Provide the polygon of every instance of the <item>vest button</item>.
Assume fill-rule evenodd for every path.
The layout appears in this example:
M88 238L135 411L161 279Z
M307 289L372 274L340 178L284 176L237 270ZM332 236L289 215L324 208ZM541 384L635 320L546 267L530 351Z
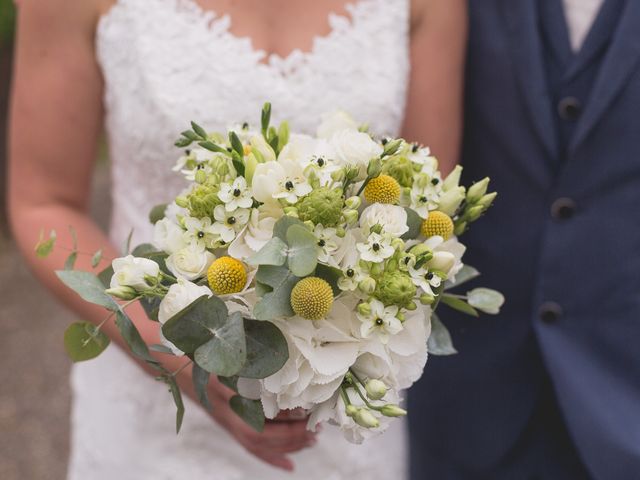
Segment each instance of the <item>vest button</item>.
M540 307L538 313L540 320L547 324L551 324L557 322L563 314L563 310L561 306L555 302L549 301L543 303Z
M558 106L558 112L560 116L563 120L572 121L576 121L579 117L582 111L582 106L580 102L577 98L573 97L565 97L559 101Z
M562 197L557 199L552 203L551 208L551 215L555 220L559 220L561 221L570 219L575 213L577 207L575 201L570 198Z

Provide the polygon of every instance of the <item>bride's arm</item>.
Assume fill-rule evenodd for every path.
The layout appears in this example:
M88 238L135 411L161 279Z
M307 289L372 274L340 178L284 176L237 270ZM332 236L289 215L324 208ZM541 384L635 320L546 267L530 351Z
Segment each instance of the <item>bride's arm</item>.
M37 0L21 0L19 7L17 44L10 124L9 171L9 205L10 223L17 243L36 276L82 319L98 323L105 317L105 311L81 300L76 294L62 285L53 272L61 268L68 252L58 248L45 260L35 258L34 247L40 230L56 230L60 246L73 244L67 229L71 224L77 232L80 251L93 252L102 248L106 259L117 257L118 253L87 213L93 166L102 129L102 77L94 55L94 33L101 5L99 1ZM307 446L312 437L305 430L305 422L269 423L262 434L253 433L228 407L229 390L212 381L210 392L215 408L213 416L250 451L269 463L285 468L292 466L284 454ZM128 311L146 343L159 343L158 325L146 319L144 312L137 305ZM186 360L162 354L158 359L171 371L177 370ZM193 395L189 368L180 373L178 380L187 393ZM102 328L115 342L123 343L113 322L109 322ZM91 270L90 257L81 254L77 261L77 269ZM38 301L29 297L29 292L24 292L26 301ZM104 260L98 268L103 269L109 262Z
M466 0L412 0L411 18L411 72L407 107L403 133L404 138L421 142L431 147L432 152L439 158L443 173L450 171L459 160L462 125L462 108L464 73L464 65L467 35L467 15Z

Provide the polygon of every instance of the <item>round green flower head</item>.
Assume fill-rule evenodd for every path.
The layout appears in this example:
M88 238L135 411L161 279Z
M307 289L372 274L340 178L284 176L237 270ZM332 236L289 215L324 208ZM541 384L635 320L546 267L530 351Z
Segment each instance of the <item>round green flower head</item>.
M312 191L308 196L304 198L296 205L299 217L303 222L310 221L316 224L321 224L325 227L334 227L340 222L342 210L344 203L341 189L331 189L327 187L322 187Z
M217 185L203 184L195 187L186 197L187 203L188 203L187 208L191 216L197 218L212 217L214 208L222 203L218 196L219 186Z
M411 279L407 274L398 270L391 272L385 272L382 277L377 283L376 289L373 295L387 306L390 305L396 305L400 307L405 307L412 302L416 294L416 288Z
M406 157L402 156L394 156L385 161L383 168L383 173L392 177L403 187L412 187L415 174L414 166L412 161Z

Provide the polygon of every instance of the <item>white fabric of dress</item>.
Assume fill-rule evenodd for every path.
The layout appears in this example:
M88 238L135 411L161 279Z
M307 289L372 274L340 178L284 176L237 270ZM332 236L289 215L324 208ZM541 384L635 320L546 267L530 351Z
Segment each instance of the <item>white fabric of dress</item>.
M151 207L175 197L184 186L180 177L170 170L180 153L172 143L193 119L210 130L223 130L232 122L259 122L259 112L264 101L272 102L275 122L286 118L295 130L313 134L323 113L339 108L370 124L371 130L379 134L398 135L404 113L409 69L409 0L360 0L347 6L348 15L329 14L330 34L315 38L310 52L296 50L284 58L255 49L249 38L241 38L230 33L231 18L202 9L194 0L120 0L98 22L96 41L97 58L104 74L106 121L112 165L113 214L110 238L119 246L134 228L133 244L151 240L151 229L146 215ZM398 421L385 434L358 446L346 443L337 427L325 426L317 445L292 456L297 468L293 475L270 467L250 455L197 405L186 398L186 414L181 434L175 435L173 403L165 386L142 371L125 353L113 345L99 358L73 367L72 452L69 469L70 480L205 480L335 479L402 480L406 475L406 444L404 422Z

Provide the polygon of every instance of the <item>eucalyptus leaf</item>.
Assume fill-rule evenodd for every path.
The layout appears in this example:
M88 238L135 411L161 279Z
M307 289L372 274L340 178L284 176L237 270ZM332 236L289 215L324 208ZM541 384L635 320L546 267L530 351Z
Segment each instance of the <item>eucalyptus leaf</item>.
M245 365L238 374L241 377L259 379L265 378L279 371L284 365L288 359L289 355L287 342L281 331L272 322L245 319L244 324L246 339L247 352Z
M297 225L304 226L304 223L298 219L294 217L288 216L283 216L278 220L274 226L273 232L273 236L278 238L286 242L286 237L288 229L293 225Z
M112 265L109 265L97 275L100 281L104 288L105 289L110 288L110 284L112 276L114 275L114 271Z
M479 276L480 272L474 268L468 265L464 265L460 270L455 276L455 281L450 281L448 280L445 284L445 290L447 290L463 284Z
M66 330L64 336L64 344L66 352L73 362L78 362L93 359L99 355L107 348L110 343L109 337L97 328L94 324L87 322L78 322L70 325Z
M179 387L174 376L167 373L156 378L158 380L163 381L169 388L169 390L172 395L174 402L176 406L176 433L179 433L183 422L184 415L185 409L183 401L181 392Z
M223 301L215 296L208 297L203 295L168 320L162 327L164 337L185 353L194 353L196 349L210 340L214 335L215 330L222 327L227 321L228 311Z
M237 395L231 398L230 403L232 410L257 432L262 432L265 424L265 417L262 405L259 400L251 400Z
M157 364L158 362L151 356L148 348L136 327L124 310L118 310L116 313L116 318L115 323L121 335L134 355L152 364Z
M51 229L48 240L44 240L44 234L42 230L40 233L40 238L35 248L36 255L40 258L45 258L52 252L56 242L57 236L55 231Z
M141 297L139 301L146 313L148 318L153 321L158 321L158 315L160 304L162 299L159 297Z
M224 376L232 376L237 374L242 368L246 360L247 349L242 316L240 312L233 312L225 323L213 331L213 337L195 350L194 357L195 363L208 372Z
M341 269L318 263L314 276L318 277L328 282L331 287L333 291L334 297L340 294L342 292L338 286L338 280L343 277L343 273Z
M166 345L160 344L153 344L148 347L150 351L153 351L159 353L171 355L174 355L173 351L168 347Z
M101 261L103 256L103 252L101 248L99 250L95 252L91 259L91 264L92 268L96 268L99 264Z
M479 315L475 308L474 308L465 301L459 298L451 296L446 294L442 294L441 298L441 302L456 310L469 315L476 317L480 316Z
M277 237L274 237L268 242L256 253L247 260L247 263L254 266L263 265L268 265L283 266L287 259L287 244Z
M467 293L467 300L470 305L488 314L498 314L505 300L504 296L498 291L486 288L475 288Z
M404 240L408 240L417 238L420 234L423 220L413 209L406 207L404 209L407 214L407 225L409 229L401 238Z
M238 380L238 376L225 377L223 376L217 376L219 382L235 392L238 393L238 389L237 384Z
M300 279L292 273L285 267L270 266L264 265L259 267L256 276L256 281L273 288L271 292L265 294L254 307L254 315L257 320L270 320L279 317L288 317L293 315L290 299L292 289Z
M209 382L210 374L194 362L192 368L192 378L194 389L198 399L201 404L206 410L211 411L213 407L210 402L208 396L207 388Z
M152 224L156 224L159 221L165 217L165 213L167 208L167 204L161 204L154 206L151 210L149 214L149 219Z
M427 343L427 347L429 354L440 356L446 356L456 354L459 352L454 348L450 333L444 324L442 323L437 315L432 314L431 319L431 333Z
M78 253L77 251L72 251L67 258L64 265L64 270L70 271L74 269L75 263L77 259Z
M317 245L317 240L314 234L308 230L305 226L297 225L293 225L287 229L286 238L289 247L288 252L288 264L289 268L293 274L299 277L304 277L310 275L315 269L317 265L318 250Z
M78 250L78 245L77 234L75 229L73 226L69 225L68 229L71 237L72 239L72 248L73 252Z
M125 256L129 254L131 250L131 245L132 237L135 229L131 229L127 237L123 246L123 255Z
M62 282L81 296L85 301L96 304L113 311L117 311L121 308L111 297L104 292L105 288L103 284L99 278L90 272L78 271L72 271L62 270L55 273Z

